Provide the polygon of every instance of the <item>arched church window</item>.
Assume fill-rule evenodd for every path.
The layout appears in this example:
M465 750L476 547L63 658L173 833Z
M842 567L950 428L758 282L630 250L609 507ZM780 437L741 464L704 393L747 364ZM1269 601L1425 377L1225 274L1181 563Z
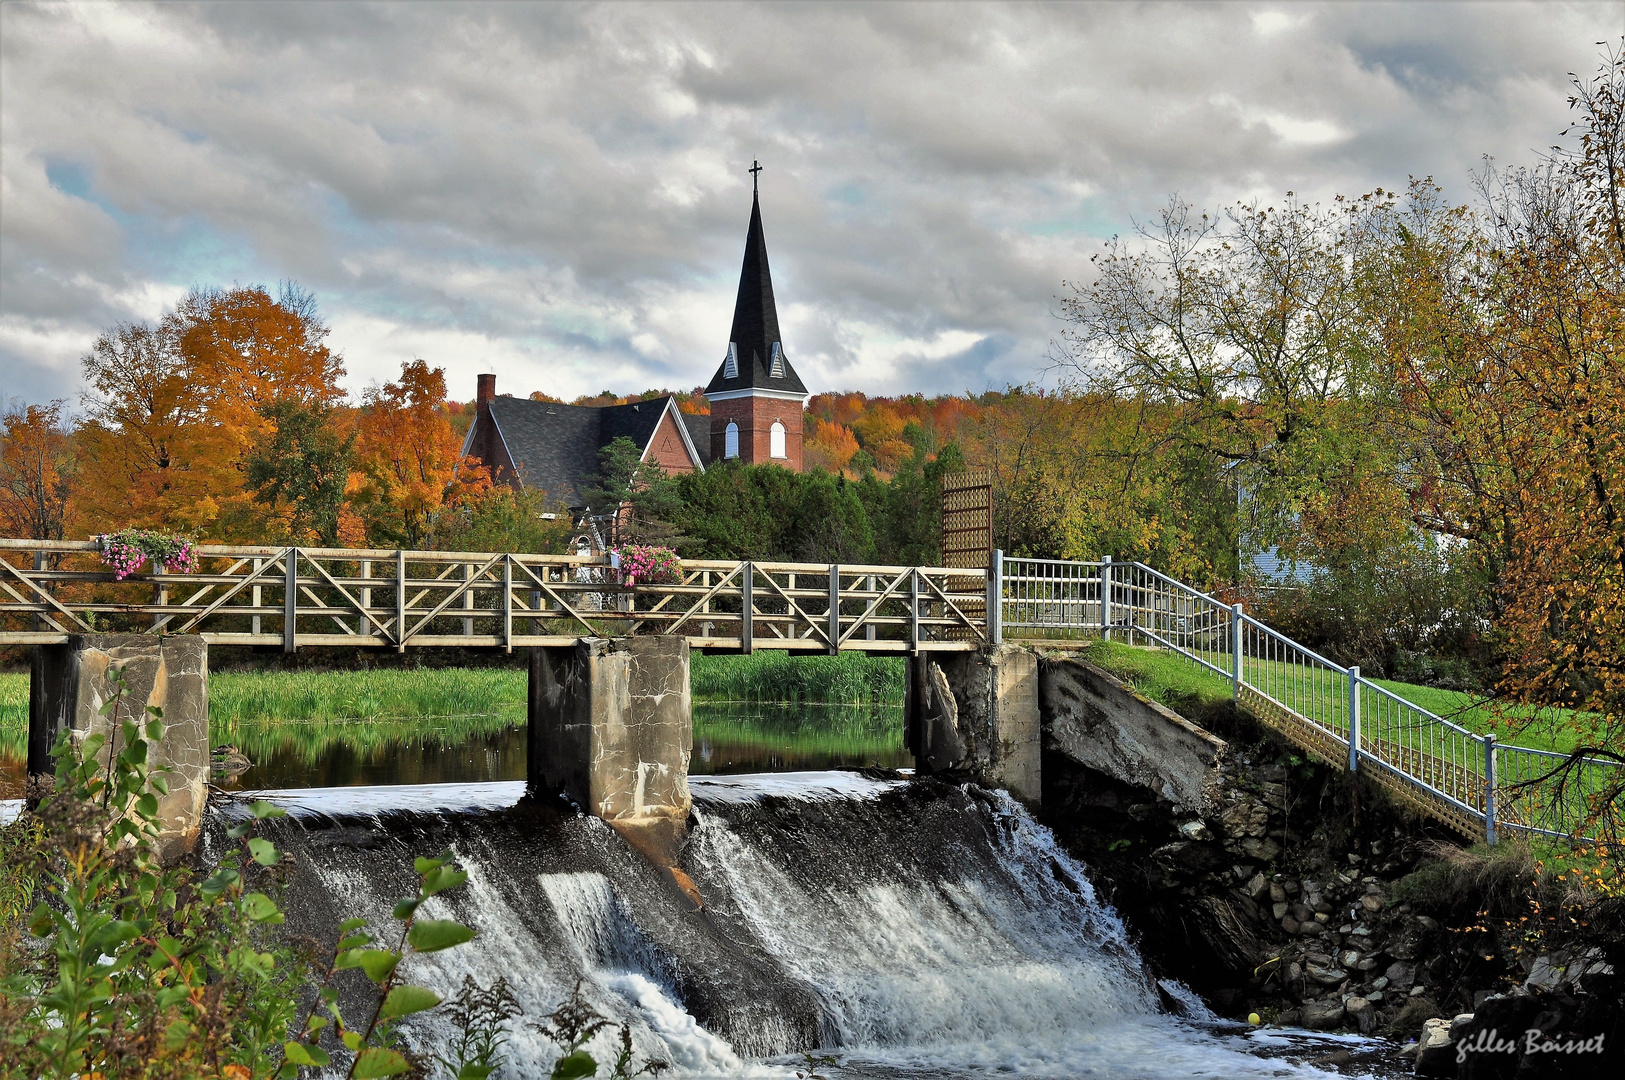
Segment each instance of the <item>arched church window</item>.
M735 422L730 421L727 425L725 431L725 447L724 454L725 458L735 458L739 456L739 428Z
M787 457L786 446L786 430L783 424L775 420L770 429L770 454L771 458L783 459Z

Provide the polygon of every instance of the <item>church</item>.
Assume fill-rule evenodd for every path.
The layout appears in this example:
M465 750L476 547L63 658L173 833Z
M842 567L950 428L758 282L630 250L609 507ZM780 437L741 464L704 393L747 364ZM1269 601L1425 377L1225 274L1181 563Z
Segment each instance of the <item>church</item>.
M657 463L668 473L702 471L714 462L736 459L747 464L774 464L799 472L803 463L803 416L809 394L786 355L780 332L757 191L753 189L753 201L733 318L724 357L703 392L710 405L710 416L682 414L674 397L603 407L567 405L497 394L495 374L478 375L475 418L464 443L462 454L480 459L491 469L494 480L522 489L541 490L575 510L584 508L581 494L596 483L600 450L619 437L629 438L640 451L642 461Z

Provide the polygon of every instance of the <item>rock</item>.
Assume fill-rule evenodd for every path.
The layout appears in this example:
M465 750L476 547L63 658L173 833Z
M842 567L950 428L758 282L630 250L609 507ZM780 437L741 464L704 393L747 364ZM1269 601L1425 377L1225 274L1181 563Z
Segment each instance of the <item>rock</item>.
M1417 1076L1454 1078L1456 1074L1456 1063L1453 1043L1449 1036L1450 1022L1442 1018L1435 1018L1425 1021L1419 1040L1415 1068Z
M1192 820L1179 825L1177 830L1184 838L1194 841L1204 841L1212 839L1212 834L1205 824L1199 820Z
M1328 964L1311 961L1306 964L1306 970L1310 978L1326 986L1336 985L1348 978L1347 972Z
M1337 958L1339 963L1346 968L1353 968L1358 966L1361 960L1361 955L1359 951L1350 949L1340 953Z
M1274 904L1272 910L1274 918L1279 921L1285 918L1289 909L1288 905L1283 901Z
M1345 1013L1344 1006L1340 1001L1332 1000L1305 1003L1300 1010L1300 1022L1302 1026L1317 1030L1327 1030L1337 1027L1342 1023Z
M1377 954L1369 954L1362 957L1355 966L1359 970L1363 972L1374 971L1380 964ZM1387 979L1381 979L1384 983L1386 988Z
M1324 926L1328 925L1330 920L1328 913L1316 911L1313 917L1314 920Z
M1568 979L1569 956L1565 950L1559 950L1550 954L1543 954L1536 958L1524 983L1526 989L1535 990L1539 989L1554 990L1559 989Z
M1407 922L1390 940L1386 951L1397 960L1414 961L1422 950L1427 930L1420 923L1420 919Z
M1303 903L1297 903L1290 906L1291 913L1294 919L1300 923L1309 921L1313 919L1315 914L1313 908Z
M1449 1037L1452 1042L1458 1042L1463 1038L1464 1034L1473 1024L1475 1017L1475 1013L1464 1013L1456 1015L1451 1021L1449 1027Z
M1390 985L1390 980L1384 975L1373 980L1373 988L1377 991L1385 991Z
M1262 901L1265 895L1271 891L1270 886L1263 873L1259 871L1246 883L1245 890L1248 896L1255 901Z
M1287 898L1286 890L1280 882L1272 882L1269 886L1270 899L1274 903L1284 903Z
M1298 1010L1289 1010L1279 1014L1276 1020L1276 1024L1282 1027L1289 1027L1298 1025L1300 1022L1300 1014Z
M1281 921L1282 928L1288 935L1297 935L1301 926L1290 914L1283 917Z
M1379 912L1385 907L1385 900L1379 895L1368 893L1360 898L1360 904L1366 911L1374 913Z
M1275 841L1267 838L1258 839L1248 838L1241 842L1240 846L1243 853L1254 860L1267 863L1275 860L1281 851L1280 845Z
M1318 936L1325 933L1325 928L1323 924L1314 920L1300 924L1298 934L1306 936Z
M1411 997L1419 997L1425 993L1425 986L1417 985L1412 987L1409 993Z
M1348 1017L1355 1021L1362 1034L1369 1034L1376 1028L1376 1010L1372 1003L1367 998L1356 996L1348 999L1344 1004L1344 1010Z

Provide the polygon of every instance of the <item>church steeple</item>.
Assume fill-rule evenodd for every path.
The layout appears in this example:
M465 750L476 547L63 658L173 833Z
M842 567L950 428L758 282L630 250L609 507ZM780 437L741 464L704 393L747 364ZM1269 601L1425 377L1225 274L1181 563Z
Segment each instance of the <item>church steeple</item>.
M753 191L753 201L727 354L707 388L706 394L753 388L759 388L803 395L808 393L785 355L780 332L762 222L758 195Z
M733 319L723 360L704 392L711 405L713 460L737 458L747 463L776 463L800 472L802 464L803 410L809 394L786 357L778 321L755 178L762 168L753 162L753 200Z

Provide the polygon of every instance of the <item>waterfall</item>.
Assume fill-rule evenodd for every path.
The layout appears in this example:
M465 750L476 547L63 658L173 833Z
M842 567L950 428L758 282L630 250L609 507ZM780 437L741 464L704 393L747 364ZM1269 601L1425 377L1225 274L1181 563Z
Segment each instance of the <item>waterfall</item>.
M578 985L599 1012L629 1024L637 1055L670 1061L677 1076L793 1076L802 1052L819 1046L843 1059L842 1076L967 1077L985 1075L1134 1078L1257 1077L1322 1074L1254 1051L1259 1040L1220 1033L1197 1004L1186 1018L1170 1015L1115 912L1098 898L1083 871L1020 806L1002 794L935 783L875 781L840 773L693 778L694 822L681 864L707 902L700 911L604 823L520 802L520 785L409 789L378 799L381 789L278 793L296 810L269 827L294 862L286 905L292 930L328 939L339 919L359 914L386 928L394 901L411 890L410 856L451 849L470 876L466 886L430 900L427 915L459 918L480 930L472 944L405 961L404 976L452 996L466 974L486 985L504 976L526 1012L510 1026L507 1076L545 1076L558 1051L532 1027ZM430 1014L407 1023L403 1037L417 1050L443 1048L452 1031L444 1016ZM351 1009L362 1009L367 988L357 978L344 988Z

